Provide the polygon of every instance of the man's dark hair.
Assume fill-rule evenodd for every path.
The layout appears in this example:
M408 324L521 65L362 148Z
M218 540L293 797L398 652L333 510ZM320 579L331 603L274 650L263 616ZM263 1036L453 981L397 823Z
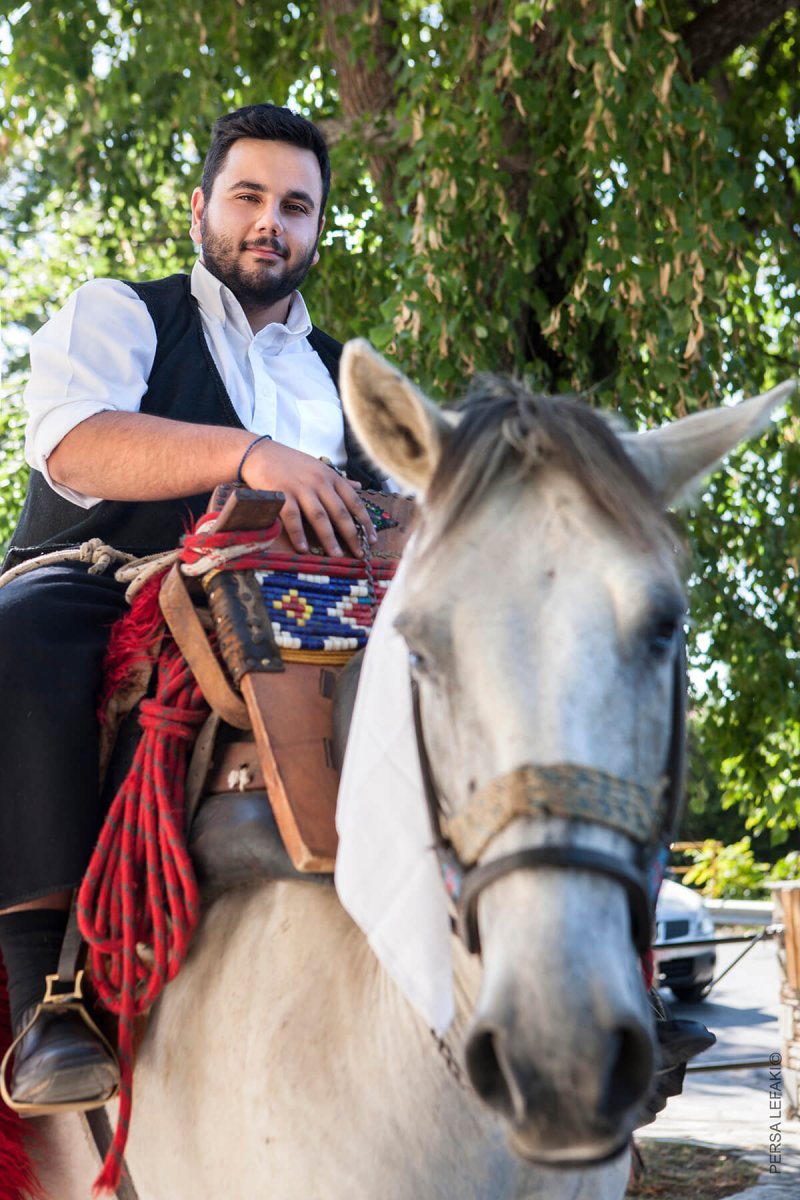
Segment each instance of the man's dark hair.
M311 122L287 108L266 103L244 107L219 117L213 125L210 145L204 162L201 184L204 200L208 204L215 178L225 164L228 152L235 142L244 138L279 141L313 152L318 160L322 182L321 222L330 188L331 172L327 146L321 133Z

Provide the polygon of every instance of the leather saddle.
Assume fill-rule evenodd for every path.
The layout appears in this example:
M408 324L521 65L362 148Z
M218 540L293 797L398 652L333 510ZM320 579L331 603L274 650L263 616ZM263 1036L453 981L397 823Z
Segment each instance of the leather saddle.
M292 880L297 882L332 883L332 870L311 871L299 869L293 862L284 843L265 783L255 740L242 740L240 733L221 724L217 735L202 795L188 823L187 836L188 846L203 893L208 901L232 888L249 885L258 880ZM363 654L360 650L341 671L335 683L330 705L331 734L328 751L337 779L342 765L353 710ZM328 805L320 810L320 820L326 822L329 811ZM331 842L335 839L335 828L324 831Z
M231 888L266 879L330 882L338 843L335 826L336 793L358 684L362 652L355 653L347 662L283 661L253 571L215 571L212 583L187 581L176 566L161 589L161 608L171 632L192 669L212 712L198 735L187 775L187 840L201 886L209 899ZM282 495L228 486L215 492L211 508L222 511L216 529L255 529L269 527L281 509ZM414 505L406 498L364 491L362 497L381 509L383 519L372 558L399 559L409 534ZM105 786L112 789L120 784L134 753L139 731L132 714L121 727ZM284 534L273 545L277 552L293 552ZM220 655L216 656L208 638L213 629Z

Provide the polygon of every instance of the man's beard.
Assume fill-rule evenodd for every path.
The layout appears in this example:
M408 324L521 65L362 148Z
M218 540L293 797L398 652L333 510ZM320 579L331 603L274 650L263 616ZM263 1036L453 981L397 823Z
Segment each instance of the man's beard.
M227 236L212 231L204 214L201 220L202 254L203 262L207 269L228 288L244 307L268 307L290 296L304 281L313 262L316 251L316 242L293 267L287 267L279 261L254 259L247 270L241 258L242 244ZM278 239L263 237L245 243L250 247L259 246L268 247L280 252L286 251Z

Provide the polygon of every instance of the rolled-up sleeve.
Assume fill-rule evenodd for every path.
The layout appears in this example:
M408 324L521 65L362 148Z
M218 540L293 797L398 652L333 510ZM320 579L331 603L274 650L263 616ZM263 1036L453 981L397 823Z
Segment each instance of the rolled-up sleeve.
M46 459L68 432L89 417L103 411L137 412L145 393L156 350L156 331L146 306L131 288L117 280L98 280L85 283L72 294L63 308L30 339L31 374L24 398L29 417L25 447L27 462L42 473L55 492L86 509L99 500L58 485L50 478Z

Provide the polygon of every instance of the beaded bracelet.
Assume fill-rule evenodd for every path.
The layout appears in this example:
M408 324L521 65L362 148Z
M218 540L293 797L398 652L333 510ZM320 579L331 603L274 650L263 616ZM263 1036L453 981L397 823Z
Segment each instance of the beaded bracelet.
M237 474L237 479L238 483L246 486L242 475L242 471L246 461L251 452L258 444L264 440L273 440L270 434L264 434L255 438L247 447L239 463Z

